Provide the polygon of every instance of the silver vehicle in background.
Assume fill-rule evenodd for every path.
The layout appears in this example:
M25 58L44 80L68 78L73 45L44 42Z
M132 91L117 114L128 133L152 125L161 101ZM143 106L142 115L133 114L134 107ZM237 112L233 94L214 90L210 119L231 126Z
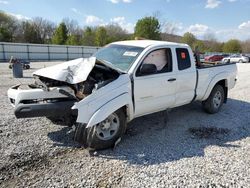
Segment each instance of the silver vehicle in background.
M227 62L236 63L248 63L250 61L249 57L239 54L235 54L237 55L231 55L233 56L226 57L222 59L222 62L227 63Z

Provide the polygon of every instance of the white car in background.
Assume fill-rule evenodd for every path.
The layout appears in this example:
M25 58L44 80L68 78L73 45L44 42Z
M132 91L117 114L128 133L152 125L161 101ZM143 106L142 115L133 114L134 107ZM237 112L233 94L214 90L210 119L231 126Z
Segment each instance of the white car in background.
M238 63L248 63L249 61L249 57L241 55L231 55L233 56L226 57L222 59L222 62L227 63L225 62Z

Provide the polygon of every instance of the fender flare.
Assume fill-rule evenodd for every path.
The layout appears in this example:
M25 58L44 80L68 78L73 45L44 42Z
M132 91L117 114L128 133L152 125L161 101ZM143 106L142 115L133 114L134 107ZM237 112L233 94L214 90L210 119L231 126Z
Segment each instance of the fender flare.
M116 97L109 101L98 109L91 117L86 127L87 128L91 127L103 121L104 120L111 114L117 110L125 106L127 106L127 114L130 118L133 112L133 105L131 99L131 98L128 93L124 93Z
M212 90L216 84L220 81L224 80L226 81L225 84L226 84L225 86L227 87L228 78L227 78L229 73L227 72L222 72L224 73L220 73L215 76L211 81L209 84L204 96L203 97L202 99L203 101L207 99L212 91Z

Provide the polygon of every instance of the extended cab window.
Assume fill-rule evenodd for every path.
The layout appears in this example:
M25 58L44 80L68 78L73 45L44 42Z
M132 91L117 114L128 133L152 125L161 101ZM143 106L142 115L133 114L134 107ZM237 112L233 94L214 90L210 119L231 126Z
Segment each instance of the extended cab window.
M153 64L155 65L157 70L155 73L156 74L160 73L171 72L172 70L172 58L171 49L167 48L163 48L165 49L161 49L155 50L151 52L146 56L142 62L141 66L139 68L136 73L137 76L143 76L140 74L140 70L144 63L145 64Z
M178 63L178 69L180 70L184 70L190 67L191 67L191 62L188 50L185 48L176 48L177 59Z

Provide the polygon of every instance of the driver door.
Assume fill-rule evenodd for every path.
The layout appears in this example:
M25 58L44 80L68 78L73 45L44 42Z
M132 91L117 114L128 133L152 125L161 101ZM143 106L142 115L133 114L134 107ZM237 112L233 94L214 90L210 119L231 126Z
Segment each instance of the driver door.
M134 79L134 90L135 112L136 117L155 112L167 109L174 106L175 104L176 80L176 74L173 70L173 65L172 52L170 48L160 48L162 49L157 49L150 52L147 55L142 61L136 72ZM142 70L143 64L154 64L157 70L153 73L141 74L140 71Z

